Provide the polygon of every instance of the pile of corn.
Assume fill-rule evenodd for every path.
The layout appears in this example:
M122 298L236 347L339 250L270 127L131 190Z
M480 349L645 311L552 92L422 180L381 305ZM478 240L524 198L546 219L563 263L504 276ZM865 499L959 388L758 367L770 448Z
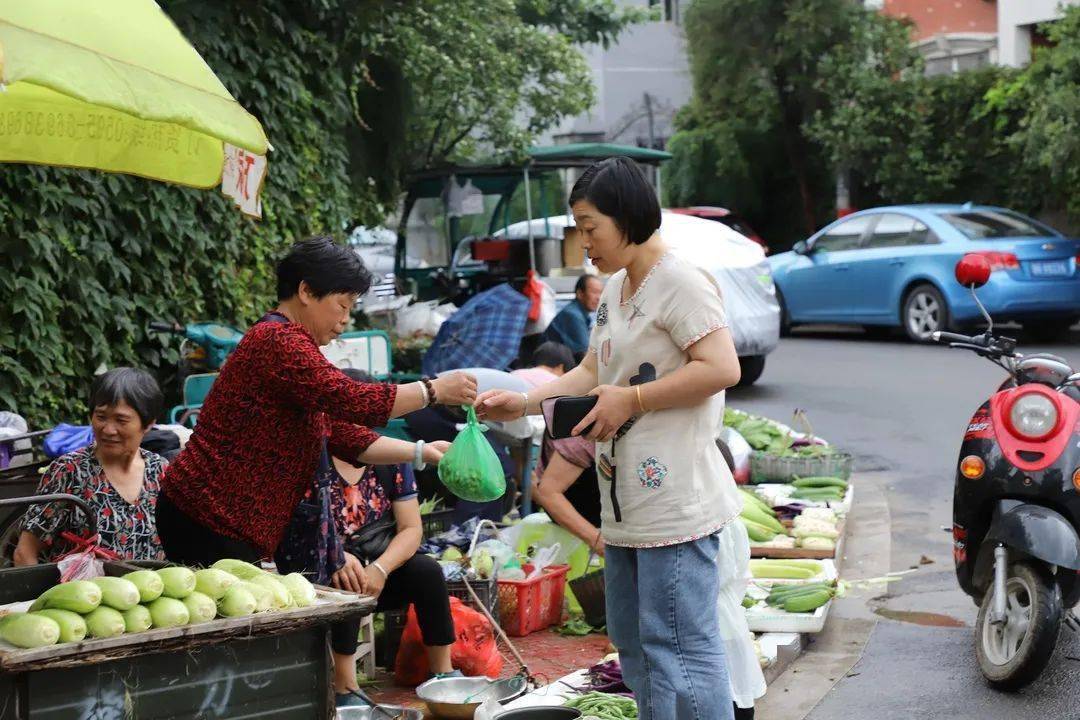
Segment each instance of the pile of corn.
M153 628L169 628L211 621L218 617L234 617L312 605L315 601L315 589L305 578L298 574L279 576L248 563L236 560L221 560L212 567L194 571L184 567L169 567L158 570L139 570L120 577L102 577L59 584L45 591L25 613L11 613L0 617L0 639L16 647L31 648L81 641L85 638L108 638L127 633L143 632Z

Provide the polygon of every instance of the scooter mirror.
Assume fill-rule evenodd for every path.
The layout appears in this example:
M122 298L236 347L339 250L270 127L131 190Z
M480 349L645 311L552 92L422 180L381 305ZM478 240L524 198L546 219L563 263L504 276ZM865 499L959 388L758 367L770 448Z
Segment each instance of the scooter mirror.
M985 285L989 280L991 273L991 265L985 256L970 253L963 256L955 268L955 278L962 286L976 289Z

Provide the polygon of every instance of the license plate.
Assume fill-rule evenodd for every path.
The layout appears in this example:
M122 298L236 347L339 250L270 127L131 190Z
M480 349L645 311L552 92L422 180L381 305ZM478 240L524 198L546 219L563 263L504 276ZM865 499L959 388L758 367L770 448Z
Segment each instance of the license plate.
M1032 277L1056 277L1067 276L1069 273L1069 268L1066 261L1053 261L1051 262L1033 262L1030 269Z

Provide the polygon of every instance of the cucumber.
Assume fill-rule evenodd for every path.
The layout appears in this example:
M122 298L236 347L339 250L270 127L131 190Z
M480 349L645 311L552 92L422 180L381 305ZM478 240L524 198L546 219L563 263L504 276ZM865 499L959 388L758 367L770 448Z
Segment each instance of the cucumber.
M769 599L779 598L824 589L832 589L831 583L810 583L808 584L797 584L775 586L771 589Z
M834 487L846 490L848 486L848 482L840 478L824 476L815 476L817 477L796 478L791 484L797 487L808 488L821 488Z
M796 613L804 613L811 612L824 605L832 598L832 592L825 590L821 590L815 592L796 596L785 600L783 608L785 612Z

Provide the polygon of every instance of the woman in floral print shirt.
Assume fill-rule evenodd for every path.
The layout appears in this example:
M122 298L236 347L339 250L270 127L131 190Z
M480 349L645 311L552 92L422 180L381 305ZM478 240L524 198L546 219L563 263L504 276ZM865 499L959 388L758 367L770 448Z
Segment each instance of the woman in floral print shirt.
M49 466L38 488L38 494L67 493L82 498L97 512L97 526L93 531L85 526L86 519L71 504L51 503L31 506L25 515L24 526L14 558L15 565L32 565L42 560L54 561L73 548L62 536L64 530L85 538L98 533L101 547L129 560L164 559L155 521L155 511L165 459L140 447L140 443L161 412L162 394L155 380L146 372L131 368L116 368L96 378L91 391L91 424L95 439L94 445L61 456Z

